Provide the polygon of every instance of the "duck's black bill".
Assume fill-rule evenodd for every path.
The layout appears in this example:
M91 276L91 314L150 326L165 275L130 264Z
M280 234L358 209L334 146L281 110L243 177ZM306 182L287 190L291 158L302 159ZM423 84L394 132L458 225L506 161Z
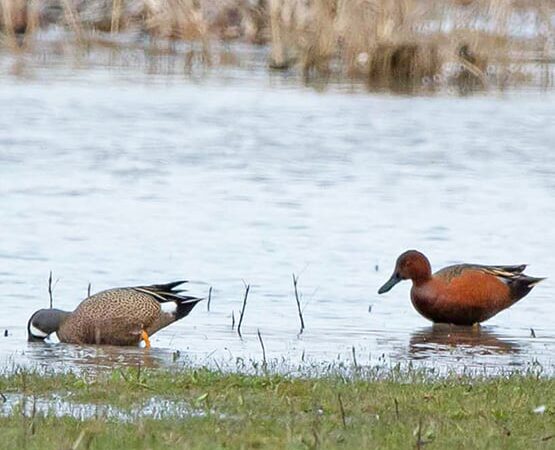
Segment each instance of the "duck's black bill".
M397 284L402 280L395 272L386 283L378 290L378 294L382 294L387 292L390 290Z

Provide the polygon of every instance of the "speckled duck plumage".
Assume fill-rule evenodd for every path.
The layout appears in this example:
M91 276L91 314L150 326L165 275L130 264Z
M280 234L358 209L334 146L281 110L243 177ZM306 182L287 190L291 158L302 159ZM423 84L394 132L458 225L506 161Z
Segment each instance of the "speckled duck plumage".
M172 283L144 286L117 288L102 291L83 300L73 312L50 309L39 310L32 315L28 324L29 340L42 340L55 331L61 342L78 344L136 345L143 339L144 333L149 336L176 321L188 315L194 307L201 299L181 294L184 291L175 289L185 281L177 281ZM161 308L163 303L174 302L175 310L168 313Z

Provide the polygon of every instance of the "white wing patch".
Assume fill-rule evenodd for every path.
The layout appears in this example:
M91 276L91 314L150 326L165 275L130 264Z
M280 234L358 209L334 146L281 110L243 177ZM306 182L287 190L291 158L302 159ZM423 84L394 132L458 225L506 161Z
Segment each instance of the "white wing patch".
M35 337L40 338L44 338L48 336L48 334L34 326L32 323L30 326L30 333Z
M170 301L171 302L166 302L161 304L161 308L164 313L168 313L173 314L175 313L177 309L177 305L176 302Z

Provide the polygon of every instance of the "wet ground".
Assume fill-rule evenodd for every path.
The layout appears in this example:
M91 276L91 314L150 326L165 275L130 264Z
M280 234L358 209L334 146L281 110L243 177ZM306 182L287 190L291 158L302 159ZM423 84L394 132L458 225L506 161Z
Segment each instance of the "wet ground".
M345 363L394 365L411 363L433 368L493 372L541 366L550 373L555 366L554 296L555 224L555 92L536 90L484 93L461 97L447 93L414 96L368 93L351 85L333 85L321 90L253 67L216 68L205 76L113 66L82 66L75 62L19 61L3 54L0 91L0 331L0 364L8 369L21 365L62 368L122 365L166 366L183 362L234 367L263 358L257 331L261 333L268 360L281 361L285 367ZM204 296L213 288L210 312L202 303L187 318L154 336L151 351L26 343L26 322L35 309L48 306L47 280L50 269L55 274L54 307L73 309L86 295L88 282L93 292L116 286L141 285L188 278L191 293ZM396 256L409 247L426 252L435 269L457 262L503 264L530 263L529 274L550 277L518 304L485 323L481 330L432 326L410 306L408 282L379 297L376 291L390 275ZM291 273L297 273L306 328L300 336ZM232 315L237 325L246 282L251 285L240 339L232 325Z
M135 422L140 419L147 418L156 420L171 419L183 419L193 417L198 417L206 415L203 410L197 409L182 401L174 401L159 397L152 397L130 409L118 408L114 406L97 403L90 403L76 402L58 395L48 397L26 396L19 394L4 394L0 406L0 417L9 416L17 412L26 417L33 417L37 415L46 415L51 414L57 417L72 417L83 421L91 419L124 422Z

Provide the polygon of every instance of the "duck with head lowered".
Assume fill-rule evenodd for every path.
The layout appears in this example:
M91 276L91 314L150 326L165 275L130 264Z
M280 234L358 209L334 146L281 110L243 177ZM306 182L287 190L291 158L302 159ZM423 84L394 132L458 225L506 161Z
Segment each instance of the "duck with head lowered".
M398 257L392 276L379 290L379 294L386 293L402 280L412 279L411 298L412 304L421 315L436 323L449 323L457 325L471 325L485 321L517 302L529 293L534 286L544 279L531 277L523 273L527 265L495 265L459 264L446 267L432 274L430 262L424 254L415 250L410 250L403 253Z
M55 332L61 342L79 344L98 344L126 346L138 345L141 341L145 342L146 347L150 347L149 336L188 315L197 303L203 299L181 294L184 291L175 289L186 281L177 281L172 283L144 286L117 288L106 290L95 294L83 300L73 312L56 309L42 309L35 312L29 320L27 328L29 341L42 341ZM173 310L167 312L162 308L162 304L171 304Z

